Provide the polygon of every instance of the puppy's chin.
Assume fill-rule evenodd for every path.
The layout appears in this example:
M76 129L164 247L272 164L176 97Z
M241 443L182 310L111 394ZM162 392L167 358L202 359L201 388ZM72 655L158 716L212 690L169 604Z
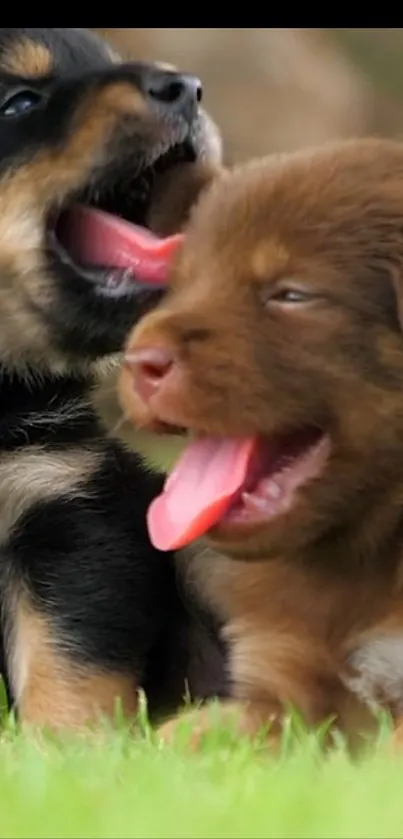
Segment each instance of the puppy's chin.
M295 509L269 522L262 521L247 528L237 528L221 523L212 528L207 535L206 540L215 551L222 553L234 560L245 562L267 562L273 560L285 554L289 555L305 551L311 541L314 541L321 524L315 515L307 518L307 511L306 506L297 504Z

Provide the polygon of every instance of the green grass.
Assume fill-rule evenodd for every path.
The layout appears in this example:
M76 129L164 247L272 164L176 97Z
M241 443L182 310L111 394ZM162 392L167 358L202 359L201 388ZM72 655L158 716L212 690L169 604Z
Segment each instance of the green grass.
M123 723L113 732L105 726L100 733L72 738L20 734L11 720L5 726L1 735L0 788L0 836L5 839L47 837L104 837L108 839L123 837L189 839L261 837L265 839L289 837L330 838L379 837L403 837L403 759L392 759L381 741L360 763L349 760L341 743L325 758L321 756L316 737L304 735L297 742L285 736L283 753L278 759L271 758L259 743L252 745L216 728L199 754L192 754L188 748L186 730L175 746L162 748L144 724L141 736L130 736Z

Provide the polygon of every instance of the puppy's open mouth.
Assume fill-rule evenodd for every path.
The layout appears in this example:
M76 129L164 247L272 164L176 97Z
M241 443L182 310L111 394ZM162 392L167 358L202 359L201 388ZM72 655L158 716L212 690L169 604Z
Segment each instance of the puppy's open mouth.
M316 427L306 427L293 432L268 438L256 437L243 439L199 437L187 447L175 469L166 482L163 493L151 504L148 514L148 526L153 545L162 550L180 549L217 526L238 532L270 521L291 509L295 499L296 491L321 473L330 450L329 437Z
M85 189L57 213L51 213L47 227L48 241L53 258L71 268L83 278L91 282L97 293L107 297L117 297L129 295L141 285L155 287L165 284L168 269L173 255L180 241L181 236L172 236L162 240L145 227L156 179L180 163L194 161L195 155L191 145L185 142L172 147L155 161L132 177L127 170L104 174L97 184Z

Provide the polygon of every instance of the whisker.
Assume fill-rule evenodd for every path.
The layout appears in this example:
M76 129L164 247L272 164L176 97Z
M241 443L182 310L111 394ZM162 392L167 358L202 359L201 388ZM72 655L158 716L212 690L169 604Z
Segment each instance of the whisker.
M130 416L126 412L122 412L122 416L119 419L115 424L110 433L113 434L117 433L122 427L125 422L130 422Z

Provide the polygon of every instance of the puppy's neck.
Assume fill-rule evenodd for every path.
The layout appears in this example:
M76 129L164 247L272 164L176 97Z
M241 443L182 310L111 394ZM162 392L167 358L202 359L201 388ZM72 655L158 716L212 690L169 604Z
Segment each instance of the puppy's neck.
M265 558L261 553L258 560L246 555L234 558L203 543L186 552L183 564L188 582L205 592L223 619L228 619L238 599L244 605L250 596L252 613L258 593L269 611L286 608L291 594L294 611L301 612L324 614L331 623L336 620L345 602L350 604L352 617L359 600L364 615L367 606L373 612L377 598L381 601L403 583L401 567L403 551L403 486L399 483L391 492L364 509L360 518L331 527L320 537L306 545ZM273 596L278 605L274 607Z
M399 477L384 495L379 494L367 501L359 516L352 516L351 521L342 520L333 524L321 537L301 551L289 556L289 561L319 570L323 575L331 577L358 578L369 574L384 577L394 576L402 557L403 525L403 481ZM401 475L403 476L403 463Z

